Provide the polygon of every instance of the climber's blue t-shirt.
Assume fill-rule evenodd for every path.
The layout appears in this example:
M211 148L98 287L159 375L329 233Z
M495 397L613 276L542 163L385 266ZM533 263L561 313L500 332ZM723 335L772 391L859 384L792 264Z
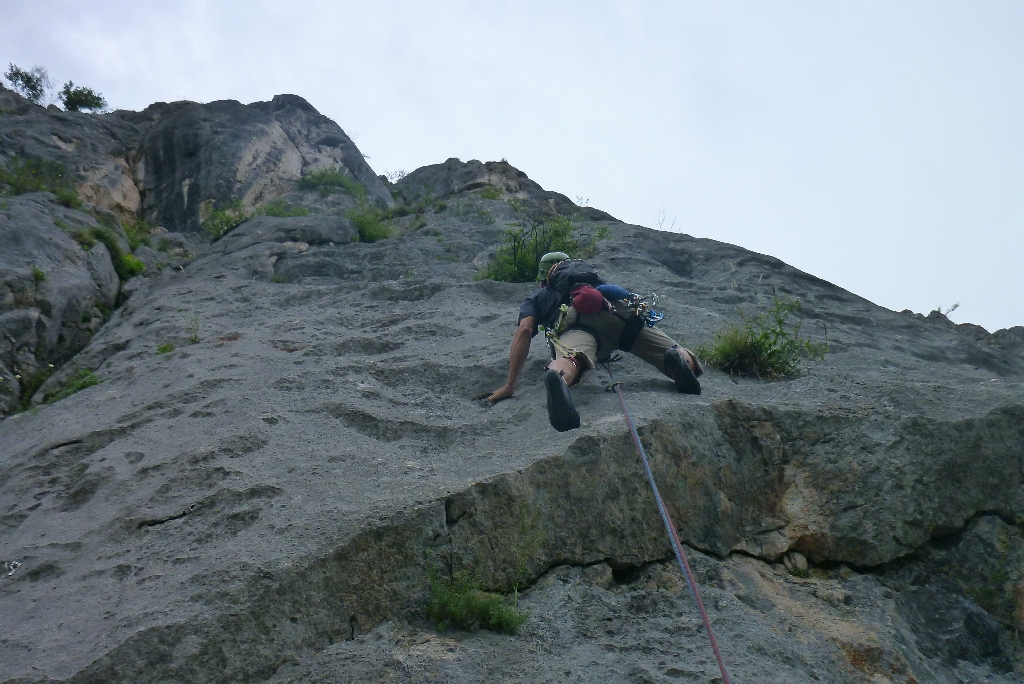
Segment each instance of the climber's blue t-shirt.
M561 304L560 294L551 289L544 287L539 289L524 301L520 307L518 323L528 316L533 317L535 321L532 333L535 337L538 331L538 325L542 325L548 328L553 328L557 323L559 316L559 308Z

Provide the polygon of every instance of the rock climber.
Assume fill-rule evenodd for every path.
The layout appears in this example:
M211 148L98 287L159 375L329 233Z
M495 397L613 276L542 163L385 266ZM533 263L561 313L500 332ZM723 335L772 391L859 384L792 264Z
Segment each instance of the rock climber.
M537 276L540 288L522 303L511 347L509 371L506 383L486 399L491 405L512 396L529 352L531 341L541 325L555 333L550 337L555 357L548 366L545 375L549 421L557 431L566 431L580 427L580 418L568 388L582 380L595 366L595 361L605 361L617 349L633 353L673 380L678 392L697 395L702 391L698 379L703 371L695 355L682 347L656 327L647 324L627 290L619 286L604 283L584 261L572 259L562 251L544 254L540 261Z

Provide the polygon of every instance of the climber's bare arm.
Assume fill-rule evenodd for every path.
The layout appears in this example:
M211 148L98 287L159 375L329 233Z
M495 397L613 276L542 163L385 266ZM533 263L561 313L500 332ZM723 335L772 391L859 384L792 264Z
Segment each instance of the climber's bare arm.
M520 323L514 334L510 352L509 372L506 384L492 393L486 400L492 405L513 395L521 372L527 359L535 325L535 318L527 315Z

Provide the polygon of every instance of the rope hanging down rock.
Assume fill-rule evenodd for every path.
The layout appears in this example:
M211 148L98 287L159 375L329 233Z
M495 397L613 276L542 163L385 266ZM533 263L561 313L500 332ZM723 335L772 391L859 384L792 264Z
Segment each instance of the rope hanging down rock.
M702 620L723 679L723 684L731 684L731 679L727 671L700 595L698 586L681 545L677 532L658 489L646 454L624 400L620 383L616 381L609 362L602 364L608 373L613 387L617 395L634 444L641 458L660 513L670 539L674 553L687 582L692 597Z

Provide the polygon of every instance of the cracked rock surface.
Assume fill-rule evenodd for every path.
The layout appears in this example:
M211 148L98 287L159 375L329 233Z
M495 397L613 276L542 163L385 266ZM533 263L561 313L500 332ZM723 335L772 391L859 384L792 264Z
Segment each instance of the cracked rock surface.
M253 217L210 244L198 237L189 207L141 182L140 211L158 214L183 255L172 266L154 251L143 274L117 286L117 303L64 364L93 370L100 384L0 421L0 560L22 563L0 582L0 682L384 681L395 682L717 681L717 668L669 546L613 393L598 373L573 390L582 428L558 434L547 425L542 377L548 351L537 337L515 397L489 409L479 400L503 383L518 304L536 286L475 280L509 222L571 212L563 196L544 190L508 164L447 160L390 185L373 177L382 204L414 207L390 220L394 238L361 243L344 198L301 191L276 169L246 180L311 208L309 217ZM574 214L585 229L608 228L591 261L607 280L659 295L665 331L691 348L772 302L772 290L801 299L804 333L829 342L832 353L790 381L762 382L706 369L701 396L678 395L670 381L628 354L616 371L681 537L688 547L725 659L737 682L1016 682L1024 672L1019 634L1024 625L1024 338L1019 327L994 334L933 315L891 312L777 260L723 243L627 225L595 209ZM439 631L423 618L430 569L471 571L487 589L506 592L520 584L519 603L530 615L517 636ZM296 150L319 150L329 124L284 126L270 102L238 115L235 106L180 104L181 125L162 113L160 145L138 148L192 161L176 143L209 126L221 142L199 145L199 179L226 139L252 139L252 121L278 121ZM8 227L38 251L38 259L64 259L93 298L106 296L76 243L46 217L94 220L41 195L9 198ZM296 120L314 116L298 104L278 98ZM245 194L213 189L213 200Z

